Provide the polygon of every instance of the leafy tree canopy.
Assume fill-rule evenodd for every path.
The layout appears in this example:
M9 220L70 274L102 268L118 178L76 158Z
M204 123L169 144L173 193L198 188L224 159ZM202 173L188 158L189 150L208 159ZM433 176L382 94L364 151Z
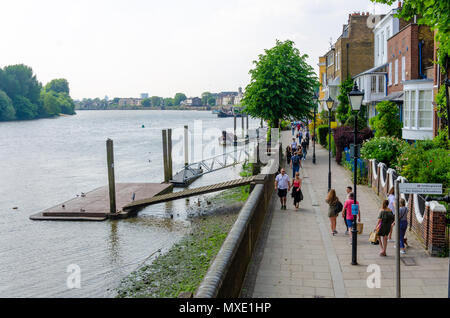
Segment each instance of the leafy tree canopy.
M174 97L174 104L175 106L179 106L181 102L187 99L186 95L183 93L176 93Z
M4 121L13 120L15 119L15 110L12 103L11 99L8 96L4 91L0 90L0 121Z
M59 93L65 93L69 95L69 84L67 80L65 79L56 79L52 80L44 86L45 91L53 91Z
M269 120L277 127L279 120L297 119L308 118L314 106L313 97L314 89L318 82L316 75L313 69L306 61L307 55L301 55L298 49L294 47L294 42L289 40L283 42L278 40L273 48L265 50L265 54L261 54L258 61L253 61L255 68L249 71L251 78L250 84L246 87L244 97L242 103L245 108L245 112L252 116Z
M151 102L152 106L157 107L161 106L161 102L162 98L157 96L152 96L151 98Z
M174 106L174 102L173 98L164 98L163 100L164 106Z

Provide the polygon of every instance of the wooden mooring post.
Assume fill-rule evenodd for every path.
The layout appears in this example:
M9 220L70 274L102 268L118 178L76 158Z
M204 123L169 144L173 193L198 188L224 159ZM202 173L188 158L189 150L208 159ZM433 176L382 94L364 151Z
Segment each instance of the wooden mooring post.
M184 149L185 163L184 161L185 166L187 166L189 161L188 160L188 127L186 124L184 127Z
M116 195L115 186L114 165L113 143L113 140L109 139L108 138L106 142L107 154L107 161L108 175L109 191L110 209L110 213L115 213L117 212L116 205Z
M168 164L168 172L169 180L172 180L173 178L172 159L172 129L168 129L167 132L167 144L168 150L167 148Z
M169 171L168 166L167 147L167 130L163 129L165 130L162 130L162 139L163 155L164 173L164 182L169 182Z

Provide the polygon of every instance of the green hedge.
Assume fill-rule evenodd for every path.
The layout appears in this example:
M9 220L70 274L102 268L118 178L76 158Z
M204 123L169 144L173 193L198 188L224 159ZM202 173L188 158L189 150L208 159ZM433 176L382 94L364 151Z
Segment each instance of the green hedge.
M318 141L321 145L325 147L327 144L327 138L326 140L328 133L328 129L329 129L328 125L321 125L317 128L318 134Z

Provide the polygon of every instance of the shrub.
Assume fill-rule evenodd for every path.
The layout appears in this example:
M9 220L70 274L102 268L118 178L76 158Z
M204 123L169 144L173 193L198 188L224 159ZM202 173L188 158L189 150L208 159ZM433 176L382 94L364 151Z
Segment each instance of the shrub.
M377 104L376 107L378 114L370 120L370 125L374 128L375 132L375 137L390 136L400 138L402 133L402 129L403 125L400 119L398 106L394 102L388 101L384 101Z
M385 163L389 167L393 168L398 166L398 159L403 153L409 149L409 144L404 140L393 137L376 137L371 139L364 142L361 149L361 157L365 159L376 159L377 161Z
M318 134L318 141L322 146L326 146L327 143L326 138L326 137L328 133L328 129L329 129L328 125L322 125L317 128Z
M364 120L360 120L363 119L359 116L358 115L358 120L357 124L358 126L358 130L361 130L367 127L367 122ZM354 126L354 116L353 114L349 116L344 125L345 126L355 127Z
M331 149L333 157L337 156L336 155L336 149L334 140L334 136L332 134L331 137ZM326 149L330 150L329 149L329 143L328 145L329 140L329 136L327 133L326 140L327 144L326 145Z
M342 153L345 147L350 147L354 140L354 136L353 127L346 126L342 126L335 129L333 129L334 133L334 139L336 150L336 162L340 164L342 157ZM369 139L373 137L373 132L369 128L365 128L358 132L357 137L357 144L362 144L363 141Z
M426 183L442 183L445 190L450 186L450 150L439 148L439 143L431 140L424 140L422 141L418 141L412 145L400 156L399 161L398 170L401 175L408 179L409 182Z

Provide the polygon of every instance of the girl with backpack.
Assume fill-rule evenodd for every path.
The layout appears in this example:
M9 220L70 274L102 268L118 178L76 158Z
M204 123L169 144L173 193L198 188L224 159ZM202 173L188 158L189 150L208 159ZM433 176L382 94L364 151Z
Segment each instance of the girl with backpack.
M331 229L332 233L330 233L334 236L338 233L336 229L336 218L343 207L341 203L336 195L335 189L330 189L327 196L325 201L329 204L328 216L330 220Z

